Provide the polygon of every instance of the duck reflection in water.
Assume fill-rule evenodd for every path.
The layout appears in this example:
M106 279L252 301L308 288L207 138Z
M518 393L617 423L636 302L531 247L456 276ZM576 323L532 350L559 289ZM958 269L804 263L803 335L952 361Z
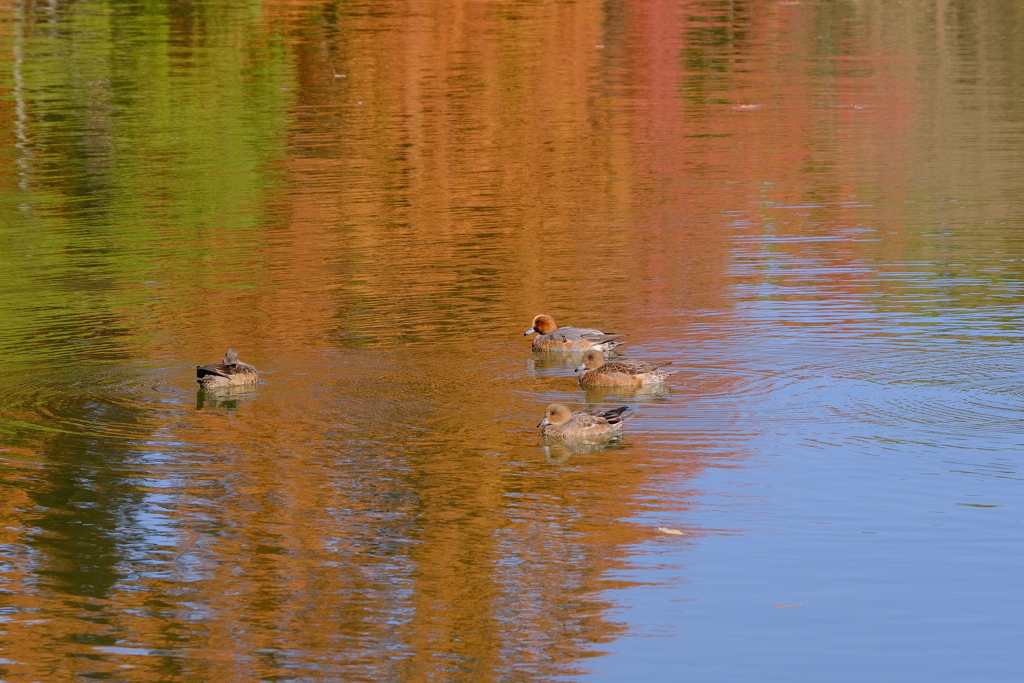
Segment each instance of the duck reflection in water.
M570 441L547 438L547 443L541 447L547 461L553 464L566 464L572 455L601 453L606 450L623 450L624 448L619 442L617 438L602 442L585 441Z
M230 387L210 388L201 387L197 393L196 402L196 410L201 410L205 408L219 408L224 409L230 412L237 410L239 403L239 390Z
M599 404L619 400L643 398L662 398L672 394L672 390L668 384L661 383L636 386L605 386L583 385L583 400L589 404Z
M582 362L583 351L567 351L557 353L535 352L530 362L534 370L554 369L572 371ZM602 353L610 358L618 358L618 352L615 349L608 351Z

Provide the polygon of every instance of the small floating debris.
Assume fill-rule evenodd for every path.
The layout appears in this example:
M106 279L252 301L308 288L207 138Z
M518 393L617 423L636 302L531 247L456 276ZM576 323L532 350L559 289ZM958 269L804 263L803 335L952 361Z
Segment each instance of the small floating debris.
M684 532L679 530L663 527L659 527L656 529L660 532L671 535L677 535L684 536L689 535Z

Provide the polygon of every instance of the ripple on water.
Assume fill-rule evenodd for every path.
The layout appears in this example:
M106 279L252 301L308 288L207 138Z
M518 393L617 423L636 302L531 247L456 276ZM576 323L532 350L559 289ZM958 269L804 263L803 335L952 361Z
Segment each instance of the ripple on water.
M0 417L0 431L9 442L19 444L44 444L73 437L131 441L149 438L156 428L156 413L172 409L184 410L195 401L195 394L179 384L167 381L167 370L151 370L136 374L120 369L98 369L94 366L86 366L71 373L65 367L51 372L37 371L6 375L1 389L6 398Z
M918 444L924 447L1005 452L1008 443L1020 443L1022 393L1018 368L1005 360L1020 333L1006 326L1008 311L996 311L994 320L975 311L944 311L937 315L920 316L848 302L797 301L747 301L729 316L710 316L689 326L685 339L671 341L672 349L659 349L667 357L686 358L686 372L672 378L673 399L656 409L677 420L660 420L656 428L668 433L703 433L715 431L730 439L777 437L805 443L856 444L856 451L877 450L881 444Z

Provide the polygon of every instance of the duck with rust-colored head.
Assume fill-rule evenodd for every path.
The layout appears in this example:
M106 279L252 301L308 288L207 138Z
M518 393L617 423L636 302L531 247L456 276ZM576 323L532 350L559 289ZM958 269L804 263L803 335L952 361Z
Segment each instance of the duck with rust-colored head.
M661 369L670 362L656 364L634 360L622 360L607 362L603 354L594 350L589 350L583 354L583 363L575 370L582 373L579 379L579 384L585 386L639 387L644 385L662 383L666 377L679 371Z
M222 363L197 366L197 382L203 387L221 387L249 385L258 383L259 379L256 368L240 361L237 352L233 349L229 349L222 359Z
M537 425L544 436L565 439L607 439L621 435L622 425L636 415L635 411L627 406L622 406L610 409L592 409L573 411L566 405L558 403L548 405L544 420Z
M568 327L559 328L551 316L541 314L535 317L530 329L525 332L523 336L532 334L536 332L540 335L532 341L532 349L536 351L581 351L593 349L603 352L612 351L616 346L627 343L618 339L627 335L607 333L592 328Z

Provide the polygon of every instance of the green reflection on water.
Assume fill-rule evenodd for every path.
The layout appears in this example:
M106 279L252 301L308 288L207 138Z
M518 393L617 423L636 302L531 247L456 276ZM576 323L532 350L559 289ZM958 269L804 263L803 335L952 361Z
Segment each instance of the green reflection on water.
M0 287L3 291L0 337L8 360L39 358L39 345L28 340L77 329L81 340L128 335L163 281L193 282L176 290L182 299L197 285L221 275L222 286L256 288L261 275L252 254L262 239L252 229L260 224L263 198L272 194L284 148L284 130L292 97L293 73L278 27L263 20L260 3L158 3L143 4L91 3L17 7L10 50L0 52L9 98L14 100L16 143L2 148L14 182L0 183L0 210L5 218L0 236L4 258ZM110 356L110 339L75 350L76 357Z

